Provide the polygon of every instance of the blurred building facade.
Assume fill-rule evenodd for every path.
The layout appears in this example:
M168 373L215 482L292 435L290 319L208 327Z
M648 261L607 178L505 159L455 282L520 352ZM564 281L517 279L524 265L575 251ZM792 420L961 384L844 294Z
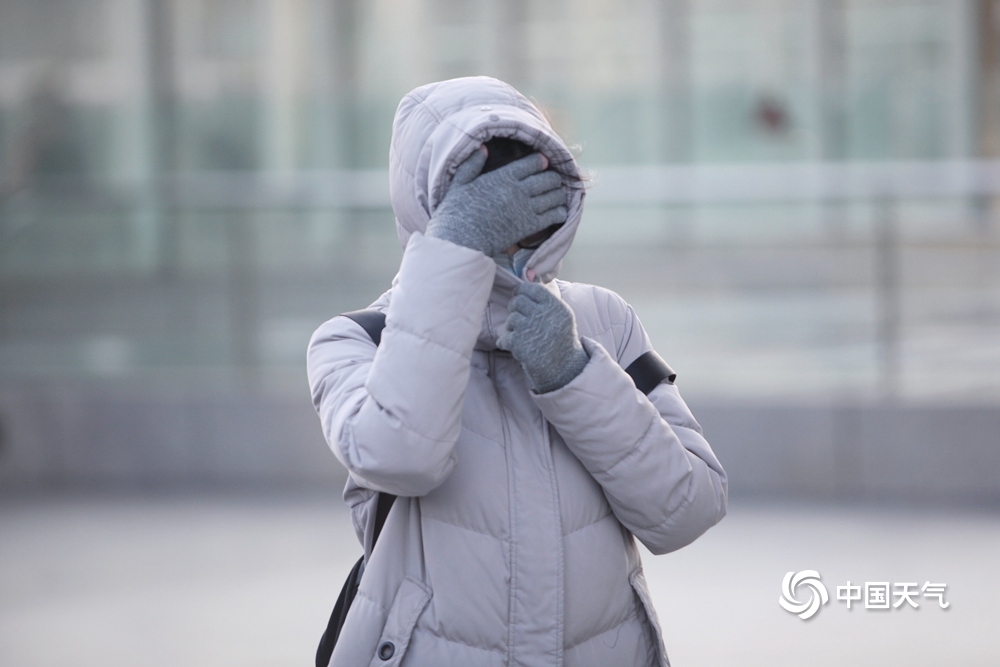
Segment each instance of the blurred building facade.
M199 469L295 472L311 465L313 453L285 460L273 449L247 464L228 434L241 431L247 440L310 432L303 353L310 332L326 317L366 305L388 286L400 256L388 203L385 173L392 115L402 94L427 81L473 74L498 75L538 101L596 176L590 207L565 276L610 285L635 303L656 344L680 371L689 393L708 402L906 407L926 401L991 412L1000 402L1000 208L1000 0L544 0L2 0L0 8L0 410L10 477L149 470L182 476ZM215 453L159 454L200 438L219 442ZM121 453L153 430L160 434L132 461ZM825 454L816 459L849 471L859 462ZM843 437L820 425L828 451ZM972 438L990 442L983 417ZM985 473L982 489L1000 488L1000 481ZM107 462L87 465L99 445Z
M994 0L589 0L583 3L422 0L47 0L6 0L0 10L0 96L7 181L31 171L84 172L96 178L133 182L164 170L294 170L337 167L385 167L388 124L400 96L420 82L486 72L505 79L537 98L568 137L582 143L593 164L841 159L938 159L979 156L996 152L997 11Z

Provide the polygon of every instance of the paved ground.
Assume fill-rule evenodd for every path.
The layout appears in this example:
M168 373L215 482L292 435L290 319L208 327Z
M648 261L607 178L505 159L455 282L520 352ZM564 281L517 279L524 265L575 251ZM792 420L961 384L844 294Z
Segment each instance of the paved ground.
M358 551L346 516L335 496L200 494L179 496L0 496L0 664L6 667L91 666L277 667L310 665L313 648L342 579ZM696 544L671 556L644 559L674 666L729 665L999 665L1000 512L880 509L737 504L725 521ZM946 582L947 611L917 596L920 609L847 610L834 591L847 582ZM818 569L832 596L813 619L803 622L777 605L783 574L806 569Z

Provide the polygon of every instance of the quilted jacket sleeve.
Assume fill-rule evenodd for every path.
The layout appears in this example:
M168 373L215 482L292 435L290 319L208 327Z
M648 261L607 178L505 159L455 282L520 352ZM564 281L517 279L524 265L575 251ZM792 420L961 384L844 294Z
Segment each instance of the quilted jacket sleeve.
M620 308L612 307L617 350L610 351L594 340L582 338L591 360L578 377L559 390L535 396L535 402L572 451L602 487L616 517L654 554L666 553L686 546L723 518L727 505L727 476L703 435L702 431L673 384L661 383L646 396L637 389L623 368L652 347L631 307L620 301Z
M322 325L310 340L306 364L313 400L331 450L361 486L402 496L421 496L438 486L455 467L454 447L461 429L462 404L470 373L470 360L493 281L495 263L481 253L442 240L415 234L407 245L387 312L386 325L377 348L358 324L339 316Z

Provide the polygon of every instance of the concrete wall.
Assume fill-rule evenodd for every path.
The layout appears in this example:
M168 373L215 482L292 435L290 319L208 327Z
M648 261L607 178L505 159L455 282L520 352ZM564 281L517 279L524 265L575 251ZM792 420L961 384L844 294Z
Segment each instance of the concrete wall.
M327 448L305 387L300 392L272 393L248 389L222 390L114 385L95 383L58 387L41 385L0 387L0 424L3 430L0 454L0 483L4 486L46 484L106 485L181 484L341 484L345 474ZM733 498L757 495L820 500L908 500L1000 504L1000 408L883 406L790 406L733 404L694 400L691 406L730 476Z

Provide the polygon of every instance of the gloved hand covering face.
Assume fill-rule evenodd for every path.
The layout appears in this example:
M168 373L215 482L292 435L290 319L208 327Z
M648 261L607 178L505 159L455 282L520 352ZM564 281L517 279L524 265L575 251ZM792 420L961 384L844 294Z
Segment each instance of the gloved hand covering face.
M583 348L577 332L573 313L565 303L542 284L534 283L522 283L515 288L515 294L508 307L507 332L498 339L498 347L508 350L521 364L538 393L546 393L563 387L578 375L589 361L589 356Z
M517 242L550 226L565 223L567 219L566 196L562 188L562 179L558 173L547 171L548 161L541 153L534 153L493 171L481 174L487 155L485 148L476 151L458 167L449 189L427 225L426 235L444 239L482 252L491 257L498 255Z

